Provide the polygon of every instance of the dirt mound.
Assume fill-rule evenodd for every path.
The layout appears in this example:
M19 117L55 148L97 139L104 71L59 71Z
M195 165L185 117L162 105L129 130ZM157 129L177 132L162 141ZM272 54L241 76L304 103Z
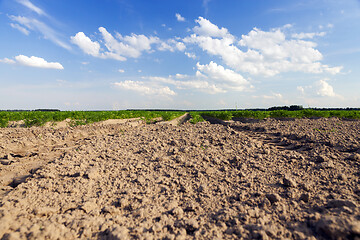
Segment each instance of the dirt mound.
M360 121L351 122L334 119L323 119L283 121L269 119L261 122L239 121L218 124L202 123L194 124L186 123L179 126L156 124L98 124L68 128L34 128L0 129L0 238L13 239L165 239L355 239L360 237L360 133Z

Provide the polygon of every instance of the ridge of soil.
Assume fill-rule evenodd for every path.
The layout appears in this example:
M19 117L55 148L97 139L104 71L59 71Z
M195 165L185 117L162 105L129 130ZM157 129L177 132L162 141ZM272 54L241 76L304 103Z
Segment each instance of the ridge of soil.
M343 121L336 118L326 119L296 119L289 121L270 119L259 121L218 121L216 125L208 122L193 124L187 122L179 126L141 123L133 125L129 122L113 124L96 124L55 129L42 127L28 128L0 128L0 238L15 239L213 239L360 239L360 121Z

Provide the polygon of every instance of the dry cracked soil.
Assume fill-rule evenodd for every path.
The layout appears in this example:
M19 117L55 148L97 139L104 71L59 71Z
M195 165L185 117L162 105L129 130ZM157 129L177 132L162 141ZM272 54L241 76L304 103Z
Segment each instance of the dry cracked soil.
M229 122L211 120L195 124L186 123L176 126L166 124L124 123L102 125L98 124L54 129L50 127L12 128L0 129L0 239L206 239L360 239L360 121L348 121L333 118L329 119L306 119L286 120L266 119L261 121L241 119Z

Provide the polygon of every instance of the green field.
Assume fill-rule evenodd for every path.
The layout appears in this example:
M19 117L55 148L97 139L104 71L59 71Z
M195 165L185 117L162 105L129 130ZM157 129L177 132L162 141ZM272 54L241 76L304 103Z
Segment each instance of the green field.
M46 112L38 111L0 111L0 127L7 127L10 120L11 121L17 121L24 120L25 127L37 126L41 126L48 122L59 122L67 119L71 119L71 126L82 125L102 121L109 119L119 119L140 118L144 119L147 123L151 123L158 119L165 121L171 120L184 114L186 111L153 111L131 110L123 110L121 111L44 111ZM304 109L302 110L292 111L284 110L262 111L239 110L237 111L191 111L189 112L191 116L190 122L195 123L205 121L203 116L209 116L224 120L230 120L236 118L253 118L257 119L272 118L300 118L323 117L327 118L334 117L352 119L360 119L360 111L350 110L322 110Z
M122 111L48 111L44 112L38 111L28 111L12 112L4 111L0 112L0 127L7 127L10 120L11 121L17 121L24 120L26 127L37 126L41 126L48 122L58 122L62 121L66 119L71 119L71 125L75 126L80 125L102 121L110 119L118 119L141 118L150 123L155 121L155 119L161 118L162 120L167 121L183 115L186 112L176 111L132 111L124 110Z
M240 111L211 111L195 112L189 113L197 119L200 120L196 122L202 121L199 117L206 116L214 117L219 119L226 120L230 120L234 118L252 118L256 119L273 118L308 118L319 117L328 118L333 117L351 119L360 119L360 111L350 110L322 110L305 109L301 110L293 111L284 110L262 111L238 110Z

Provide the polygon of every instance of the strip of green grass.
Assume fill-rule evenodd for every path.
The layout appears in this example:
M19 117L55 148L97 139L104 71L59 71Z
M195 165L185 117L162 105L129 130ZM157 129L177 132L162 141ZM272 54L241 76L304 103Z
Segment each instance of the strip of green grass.
M350 110L352 111L344 110L330 110L328 111L308 109L293 111L282 110L266 111L250 111L246 110L232 111L214 111L194 112L196 116L198 115L203 116L207 116L216 118L224 120L230 120L234 118L251 118L255 119L274 118L308 118L319 117L328 118L333 117L349 119L360 119L360 111Z
M195 124L199 122L201 122L205 121L203 117L201 116L201 112L190 112L191 120L190 118L190 123Z
M138 118L142 118L148 122L153 122L153 119L160 118L165 121L168 121L178 117L184 114L186 112L176 111L132 111L124 110L122 111L66 111L62 112L58 111L50 112L30 111L16 112L0 112L0 127L7 127L9 121L17 121L24 120L26 127L37 126L41 126L48 122L57 122L62 121L66 119L72 119L72 126L81 125L102 121L109 119L121 119Z

